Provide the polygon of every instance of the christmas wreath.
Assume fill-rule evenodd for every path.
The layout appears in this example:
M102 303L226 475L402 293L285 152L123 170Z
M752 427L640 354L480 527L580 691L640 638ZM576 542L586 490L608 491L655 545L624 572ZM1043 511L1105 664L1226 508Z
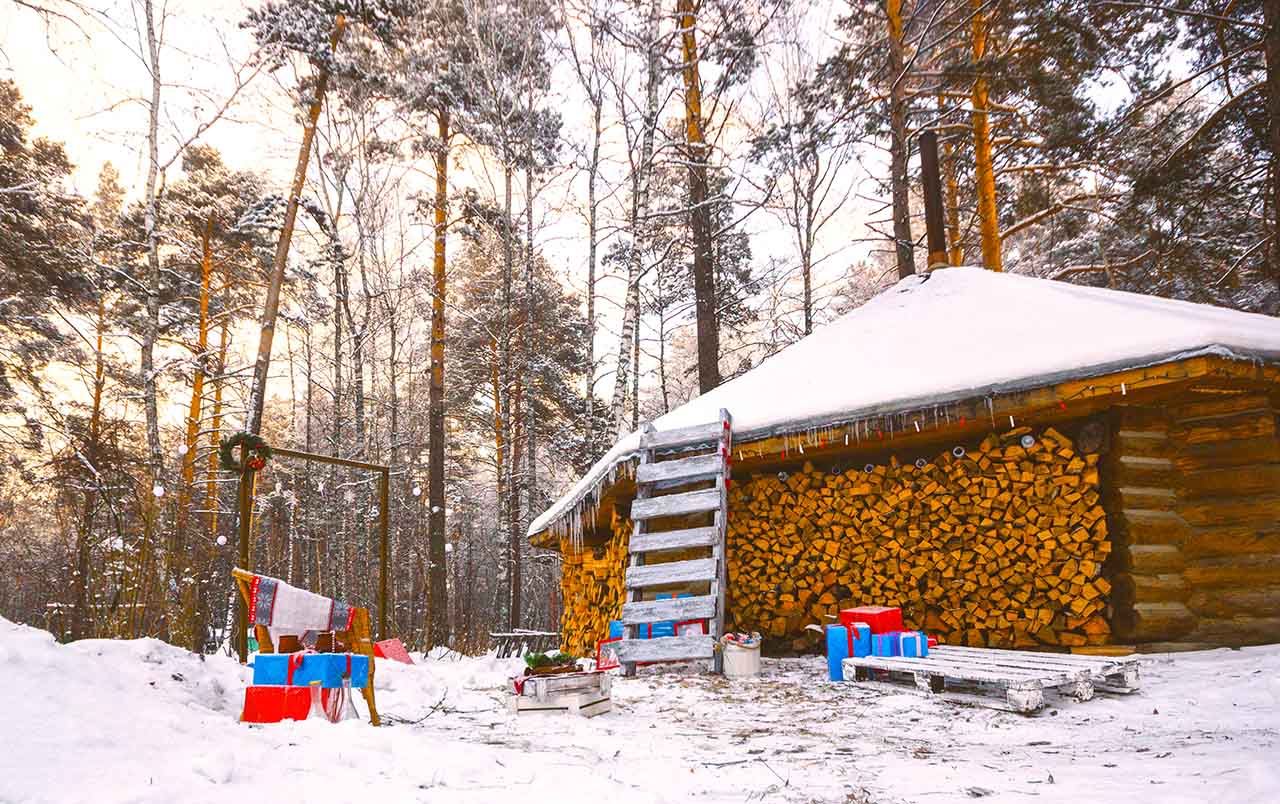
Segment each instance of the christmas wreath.
M238 447L243 447L245 452L248 456L246 462L248 468L257 471L261 470L272 455L272 449L262 437L246 432L241 432L229 438L222 439L220 443L219 456L220 467L224 470L238 473L243 471L244 467L236 458L234 450Z

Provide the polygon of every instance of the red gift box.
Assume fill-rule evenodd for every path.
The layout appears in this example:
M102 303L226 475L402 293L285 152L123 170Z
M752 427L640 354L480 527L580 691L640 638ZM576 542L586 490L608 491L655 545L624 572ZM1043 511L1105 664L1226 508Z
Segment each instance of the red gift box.
M393 638L374 643L375 656L411 665L414 664L409 654L400 639Z
M938 638L935 636L927 636L927 642L929 648L933 648L939 644Z
M904 631L901 609L896 607L864 606L841 610L839 614L841 626L851 627L856 621L869 624L872 634L881 634Z
M275 723L286 719L295 720L305 720L309 712L311 701L309 688L298 686L274 686L261 685L247 687L245 691L245 701L241 721L248 723Z

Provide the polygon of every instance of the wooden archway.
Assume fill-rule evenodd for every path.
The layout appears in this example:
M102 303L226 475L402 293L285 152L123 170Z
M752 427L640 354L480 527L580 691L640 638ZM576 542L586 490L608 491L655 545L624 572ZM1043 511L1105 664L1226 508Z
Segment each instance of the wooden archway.
M390 466L272 446L273 455L375 472L379 473L379 517L380 539L379 552L378 639L388 639L389 508ZM239 551L238 566L252 572L249 548L256 473L242 458L243 470L239 481L238 494ZM248 649L247 633L248 629L246 601L238 595L235 642L241 664L247 661Z

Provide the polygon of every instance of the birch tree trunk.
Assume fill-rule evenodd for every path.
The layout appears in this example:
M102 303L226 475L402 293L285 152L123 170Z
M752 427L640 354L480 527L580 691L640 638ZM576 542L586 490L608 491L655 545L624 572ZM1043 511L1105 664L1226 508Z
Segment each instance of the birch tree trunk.
M144 0L144 13L151 91L148 108L147 169L143 200L147 259L147 280L146 317L141 346L141 367L148 453L148 481L143 494L143 528L129 616L129 635L139 637L142 627L141 614L147 603L147 591L150 586L150 566L158 505L152 490L160 484L163 468L163 455L158 423L157 372L154 361L154 352L159 332L160 278L159 235L158 231L159 123L162 81L160 61L160 48L152 0Z
M599 172L602 129L602 99L597 93L591 96L593 107L592 149L588 170L588 261L587 296L587 340L585 376L585 393L587 440L590 449L594 450L595 440L595 395L594 391L596 364L595 340L596 330L595 294L598 240L598 222L597 183Z
M527 388L524 398L524 423L526 439L525 516L520 521L522 534L537 505L537 448L535 399L537 388L537 372L534 365L533 345L537 336L537 323L535 299L535 273L533 239L534 182L534 132L530 130L526 139L525 193L526 197L525 286L524 365ZM530 122L534 119L534 100L531 74L528 80L528 113Z
M639 306L639 285L648 244L649 189L658 112L658 90L661 79L661 68L658 62L657 39L659 20L659 0L650 0L646 38L646 92L641 151L632 179L632 198L630 226L633 242L627 270L627 294L617 356L614 391L611 406L616 438L620 438L628 432L626 410L629 365L635 330L638 326Z

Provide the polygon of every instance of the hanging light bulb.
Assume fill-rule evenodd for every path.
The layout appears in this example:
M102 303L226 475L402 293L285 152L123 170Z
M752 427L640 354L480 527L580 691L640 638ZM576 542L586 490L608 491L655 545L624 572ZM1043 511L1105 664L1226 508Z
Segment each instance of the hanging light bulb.
M421 496L422 491L420 486L416 485L412 488L412 493L415 498Z
M221 546L225 546L227 543L227 539L225 535L219 535L216 539L217 545Z
M189 448L184 442L177 447L177 452L179 456L185 456L189 453Z
M453 553L453 544L447 542L444 547L446 553Z
M165 494L165 488L160 484L156 484L152 490L153 495L157 498L162 498Z

